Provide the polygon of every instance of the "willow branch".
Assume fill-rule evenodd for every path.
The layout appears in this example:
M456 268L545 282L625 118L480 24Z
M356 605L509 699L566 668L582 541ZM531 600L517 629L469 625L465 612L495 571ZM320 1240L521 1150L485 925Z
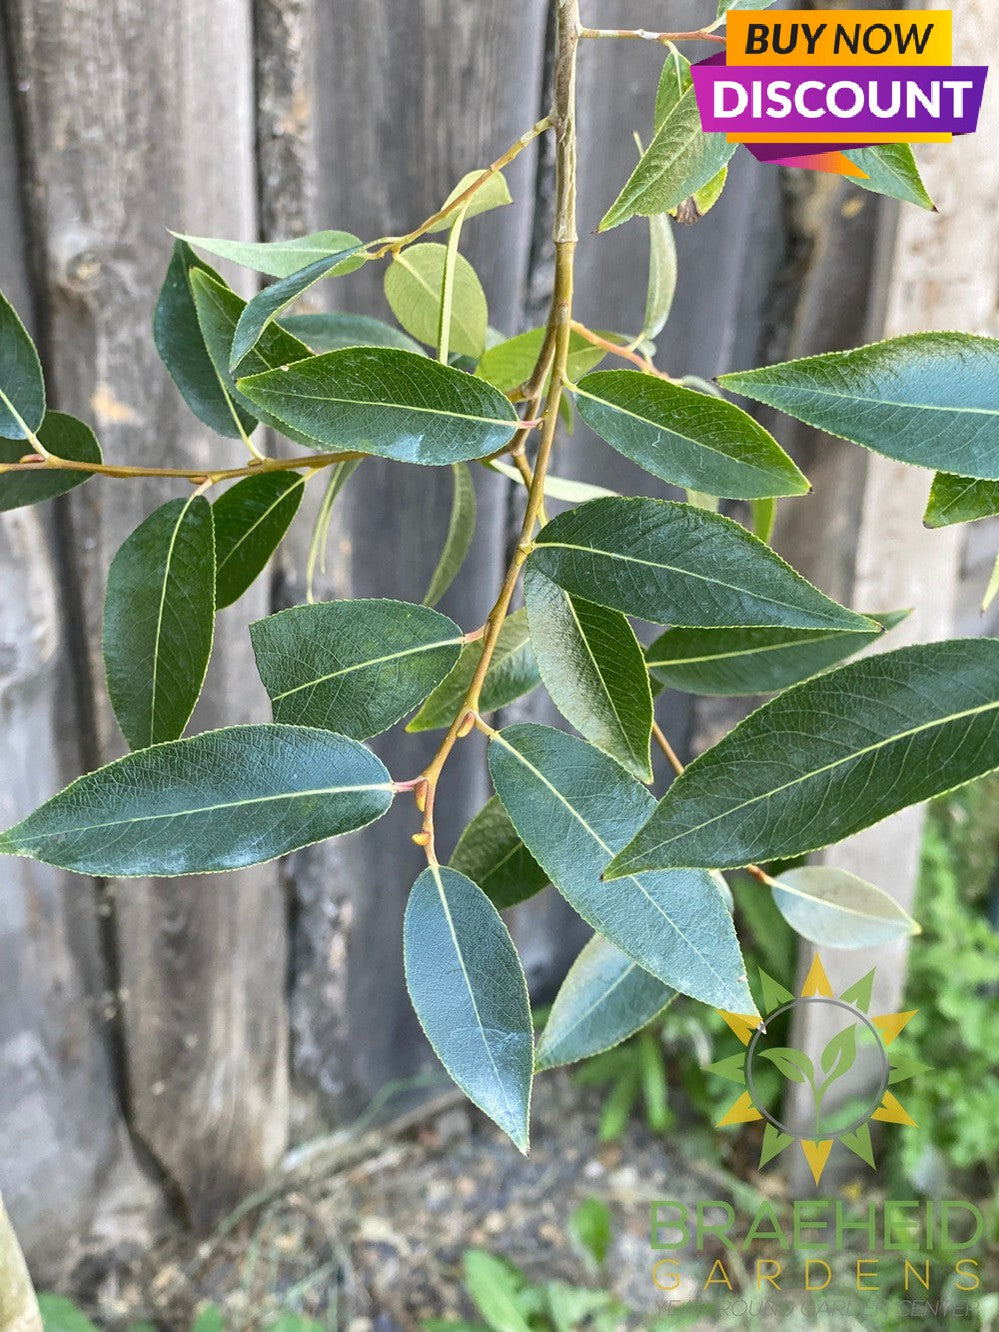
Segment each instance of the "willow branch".
M149 477L185 479L200 486L207 481L211 484L265 472L305 469L316 471L334 464L367 456L355 451L324 453L285 458L264 457L241 467L225 469L168 468L129 466L62 459L50 454L46 457L8 464L0 464L0 475L37 473L50 470L82 472L122 479Z
M678 41L700 40L724 44L726 39L705 28L697 30L678 32L660 32L641 29L612 29L582 28L579 33L580 38L597 39L634 39L665 44Z

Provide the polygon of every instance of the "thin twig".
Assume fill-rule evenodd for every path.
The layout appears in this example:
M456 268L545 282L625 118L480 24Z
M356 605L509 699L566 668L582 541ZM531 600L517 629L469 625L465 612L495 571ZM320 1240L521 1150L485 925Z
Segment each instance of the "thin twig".
M658 369L647 357L643 357L634 350L634 344L626 345L613 342L578 321L572 321L572 330L591 344L634 364L644 372L666 380L672 380L667 373Z
M726 39L706 29L678 32L658 32L641 29L612 29L582 28L579 34L581 38L598 39L635 39L664 44L677 41L700 40L724 44Z
M159 477L185 479L200 486L207 481L211 484L264 472L305 469L318 470L339 462L360 458L366 455L353 451L345 452L312 454L299 457L279 458L266 457L241 467L217 470L188 468L168 468L128 466L63 459L51 455L37 462L22 462L0 465L0 475L35 473L45 470L63 470L83 472L121 479L141 477Z

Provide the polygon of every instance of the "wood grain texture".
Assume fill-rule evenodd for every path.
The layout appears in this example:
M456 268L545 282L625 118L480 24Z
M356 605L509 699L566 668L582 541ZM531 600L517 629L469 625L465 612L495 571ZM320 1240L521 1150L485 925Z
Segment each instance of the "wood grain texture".
M156 358L149 331L149 318L170 250L165 229L250 237L255 233L250 0L170 4L151 23L148 7L136 0L97 6L78 0L9 1L9 23L25 141L31 220L44 270L38 293L49 334L49 378L57 404L94 422L107 454L138 463L190 463L239 458L241 446L213 439L192 419ZM275 870L266 867L229 878L129 884L116 893L114 970L123 993L122 1020L132 1129L176 1186L193 1221L206 1225L260 1179L282 1151L286 1132L285 912ZM72 506L71 557L79 568L80 676L89 663L90 685L81 702L91 711L88 765L122 750L106 700L98 655L100 611L107 566L117 547L144 515L179 489L148 482L127 486L114 482L89 486ZM195 729L260 717L263 707L244 624L267 609L266 586L223 614L205 696L193 723Z

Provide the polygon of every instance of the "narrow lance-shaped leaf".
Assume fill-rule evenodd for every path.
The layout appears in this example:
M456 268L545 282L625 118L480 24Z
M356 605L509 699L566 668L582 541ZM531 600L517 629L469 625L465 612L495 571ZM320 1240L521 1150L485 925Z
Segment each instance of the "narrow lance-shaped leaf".
M292 334L316 353L331 351L354 346L388 346L423 354L420 345L401 330L377 318L345 312L331 312L314 314L282 316L280 326Z
M873 622L828 600L766 546L731 519L680 503L640 498L598 499L556 517L539 532L527 563L571 593L646 620L694 627L769 626L870 631Z
M675 241L668 213L649 217L650 242L649 267L645 313L642 330L642 338L655 338L666 324L674 299L677 276L677 258Z
M468 553L475 531L477 506L475 488L469 468L463 463L452 464L453 494L449 524L441 556L433 575L424 601L425 605L434 606L448 589L459 571Z
M771 629L669 629L646 650L647 667L653 677L669 688L700 695L734 696L771 693L812 676L851 655L882 636L880 628L866 632ZM887 631L907 617L907 610L869 616Z
M907 335L850 351L827 353L760 369L719 376L719 382L726 388L772 406L819 429L854 442L899 461L983 479L999 479L999 451L995 446L999 424L999 340L962 333L931 332Z
M183 240L177 239L153 316L153 337L160 357L185 401L198 419L217 433L230 438L252 434L258 419L235 401L232 388L211 355L200 322L191 280L191 273L202 273L221 288L225 286L220 276L197 256ZM228 345L223 366L228 364Z
M427 1037L453 1080L525 1153L528 1147L530 1094L533 1072L533 1034L526 982L513 942L495 907L473 881L451 868L432 865L419 876L411 892L404 920L404 957L407 985L416 1012Z
M850 183L871 192L908 202L931 211L936 211L933 201L929 195L921 178L911 146L905 143L871 145L865 148L845 150L845 156L866 173L866 178L850 177Z
M324 278L344 274L359 266L365 257L358 254L362 244L358 242L333 255L324 257L266 287L249 301L241 315L234 334L229 363L230 370L235 371L258 341L269 324L285 308Z
M652 722L652 701L647 670L640 645L624 615L569 594L536 570L529 570L523 582L532 646L545 687L559 711L587 740L616 759L626 770L643 782L651 781L650 741Z
M906 807L945 792L999 766L999 639L948 641L908 647L855 662L790 688L749 716L718 743L697 758L673 784L646 825L610 865L607 879L656 868L697 865L724 868L798 856L849 836Z
M806 866L783 872L772 888L773 899L782 916L797 933L823 947L850 948L878 947L919 932L919 926L887 892L842 869L830 866Z
M393 600L362 599L295 606L252 624L251 635L259 672L272 702L275 721L327 728L361 740L382 732L417 707L456 664L461 647L461 630L452 620L426 607Z
M0 513L45 501L66 493L90 479L90 472L66 470L37 466L34 471L0 474ZM73 417L60 412L48 411L36 435L46 450L58 458L98 464L102 461L101 449L90 427ZM17 463L31 452L30 446L23 441L0 440L0 464Z
M577 407L582 417L599 436L648 472L669 482L720 496L745 499L807 493L810 484L772 436L734 404L635 370L609 370L590 373L578 384Z
M291 239L268 242L245 242L227 239L174 234L182 241L247 268L278 278L285 278L299 272L308 265L331 257L360 244L359 238L350 233L334 230L326 230ZM364 260L356 258L343 268L345 272L360 267Z
M387 812L394 792L389 774L376 756L352 740L323 731L280 725L246 725L211 731L137 751L78 779L0 837L0 853L26 856L81 873L104 877L171 876L232 870L258 863L363 826Z
M385 294L394 315L405 330L422 343L437 348L441 308L441 295L447 248L435 242L408 247L394 257L385 275ZM486 298L477 275L468 260L459 254L455 258L452 317L450 327L450 344L452 351L478 359L484 351L488 316Z
M201 692L212 648L215 610L215 553L212 508L203 497L171 500L148 516L123 544L110 565L104 609L103 652L110 701L125 738L134 750L181 736Z
M493 172L460 207L467 219L513 202L505 177L501 172ZM464 175L447 197L444 207L460 197L466 189L484 174L484 170L474 170ZM458 211L457 206L448 212L446 216L429 228L427 234L432 234L449 229L454 224Z
M544 479L544 493L546 497L561 500L574 505L580 504L592 499L614 495L618 493L605 487L549 474ZM484 463L488 468L518 483L522 482L521 475L515 467L500 460L493 458Z
M505 393L514 390L527 381L533 372L544 343L545 329L537 328L500 342L486 350L479 362L475 373ZM568 340L567 371L569 379L574 381L594 368L606 355L605 349L595 345L576 332L571 332Z
M520 839L498 797L493 796L472 820L461 835L450 861L451 866L478 884L498 910L507 909L531 898L547 886L549 879Z
M682 97L693 85L689 59L682 54L676 47L671 47L666 57L657 87L654 117L654 130L658 131L669 114L676 106Z
M348 348L303 360L289 367L238 380L237 387L248 399L315 440L318 447L334 451L353 450L414 463L438 465L487 456L509 442L519 420L511 403L491 385L453 368L437 364L426 357L390 348Z
M300 505L306 478L294 472L280 470L248 476L225 491L213 505L216 554L216 608L221 609L238 600L262 572L283 538Z
M599 934L595 934L576 958L557 994L537 1047L535 1065L538 1071L584 1059L617 1045L644 1027L671 1002L677 992L648 973Z
M34 345L21 320L8 300L0 292L0 438L24 440L41 426L45 413L45 390L40 361Z
M939 472L934 476L924 517L924 524L931 528L938 528L954 524L974 521L999 514L999 481L986 481Z
M531 646L526 611L520 610L509 616L502 626L486 676L480 700L480 713L487 714L504 706L537 687L541 680ZM483 646L482 639L465 645L454 668L428 698L420 711L407 726L407 731L413 732L447 727L451 724L467 692L481 657Z
M494 785L518 833L556 887L591 926L667 986L730 1011L755 1012L730 914L709 875L698 870L635 876L610 891L600 878L607 864L656 807L653 796L614 761L582 740L547 727L528 724L507 727L489 741L489 763Z

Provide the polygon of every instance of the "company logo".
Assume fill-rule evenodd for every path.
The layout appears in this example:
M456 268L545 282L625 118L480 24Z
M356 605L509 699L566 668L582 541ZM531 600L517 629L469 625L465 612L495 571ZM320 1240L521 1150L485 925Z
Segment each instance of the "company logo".
M925 1070L926 1066L891 1053L891 1046L916 1011L870 1016L874 969L836 997L817 953L798 997L761 970L763 1018L718 1011L746 1049L709 1066L709 1071L745 1088L718 1123L718 1127L765 1121L760 1167L764 1166L797 1142L817 1185L836 1142L873 1168L875 1164L870 1131L870 1121L916 1126L893 1090L900 1083ZM809 1028L824 1032L822 1047L815 1057L791 1044L798 1022L808 1008ZM768 1108L767 1083L772 1090L775 1070L781 1086L778 1112Z
M951 11L908 12L895 10L769 11L731 11L727 18L725 51L691 67L702 128L747 145L760 162L807 167L866 179L866 172L843 151L888 144L947 141L977 129L988 66L953 66Z

